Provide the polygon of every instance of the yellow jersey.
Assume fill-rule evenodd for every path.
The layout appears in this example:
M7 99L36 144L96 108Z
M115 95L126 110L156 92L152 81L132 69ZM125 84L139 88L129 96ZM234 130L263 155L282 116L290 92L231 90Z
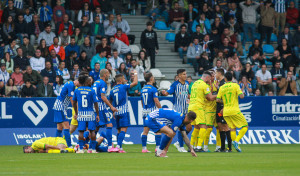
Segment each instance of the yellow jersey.
M46 143L48 145L57 146L59 144L63 144L67 146L65 139L64 139L60 137L49 137L45 138L42 138L38 140L37 140L33 143L31 147L36 151L40 150L44 150L45 148Z
M212 101L207 101L205 108L205 111L208 112L216 112L217 104L216 105L216 100ZM217 88L215 86L215 81L214 84L212 86L211 90L213 94L216 92L217 92Z
M222 99L223 101L224 107L223 112L223 116L230 116L235 115L240 112L241 112L239 108L238 96L241 94L243 94L241 90L239 85L236 83L228 82L220 87L217 97L217 99Z
M193 85L191 89L190 101L189 106L197 106L199 108L204 108L208 100L207 100L205 96L211 92L210 87L210 86L201 79L198 79Z

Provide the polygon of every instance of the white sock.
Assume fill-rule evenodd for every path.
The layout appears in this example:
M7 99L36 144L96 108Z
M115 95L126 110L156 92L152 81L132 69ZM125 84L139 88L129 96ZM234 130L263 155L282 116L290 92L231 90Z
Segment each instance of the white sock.
M208 149L208 145L204 145L204 149Z
M158 148L157 150L157 154L161 154L163 150L162 150Z
M202 149L202 147L200 146L195 147L198 149Z
M184 147L180 147L180 149L186 149Z
M117 144L116 148L120 149L120 146L118 145Z
M194 146L192 145L191 146L194 150Z
M147 150L147 147L142 147L143 150Z
M220 149L222 147L220 146L216 146L216 149Z
M111 149L112 147L113 146L108 146L108 149Z
M156 146L156 149L159 149L160 146Z

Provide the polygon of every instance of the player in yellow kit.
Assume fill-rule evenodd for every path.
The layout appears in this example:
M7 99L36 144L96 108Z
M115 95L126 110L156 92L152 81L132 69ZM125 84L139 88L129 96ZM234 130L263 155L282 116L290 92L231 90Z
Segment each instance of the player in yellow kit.
M38 140L37 140L30 146L24 146L23 148L23 152L26 153L66 153L71 152L69 153L74 153L74 150L72 149L67 148L68 144L67 146L66 140L60 137L49 137L45 138L42 138Z
M211 92L209 84L211 83L211 76L210 72L206 71L205 71L200 79L195 82L192 87L191 92L189 107L188 111L194 111L197 115L197 116L196 120L192 122L192 125L194 125L194 130L192 134L191 140L191 144L194 148L196 143L196 141L198 137L197 146L195 150L197 152L203 152L202 145L203 142L205 137L206 131L206 127L205 108L204 110L206 103L207 105L207 101L212 101L216 99L216 96L213 96Z
M239 85L231 82L233 76L231 72L226 72L225 77L226 84L220 87L217 97L217 102L223 102L224 106L223 111L223 116L228 125L231 129L241 128L241 129L233 144L235 148L238 152L241 152L241 150L238 144L238 143L243 136L244 136L248 129L248 124L244 116L241 112L239 108L238 96L239 97L244 99L244 95L241 90Z

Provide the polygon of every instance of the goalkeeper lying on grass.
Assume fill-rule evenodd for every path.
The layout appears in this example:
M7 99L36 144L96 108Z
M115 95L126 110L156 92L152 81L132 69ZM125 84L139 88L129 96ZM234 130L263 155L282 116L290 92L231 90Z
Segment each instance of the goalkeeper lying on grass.
M67 148L68 144L67 146L66 140L60 137L48 137L46 138L42 138L38 140L37 140L30 146L24 146L23 148L23 152L26 153L73 153L75 152L74 149Z

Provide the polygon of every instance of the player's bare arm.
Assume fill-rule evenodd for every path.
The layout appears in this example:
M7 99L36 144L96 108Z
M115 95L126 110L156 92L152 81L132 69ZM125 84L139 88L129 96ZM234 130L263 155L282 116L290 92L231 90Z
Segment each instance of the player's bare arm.
M212 95L211 91L210 93L209 93L205 96L207 100L212 101L216 100L217 95Z
M99 116L99 112L98 103L96 102L95 101L94 106L97 116L96 117L96 122L99 122L100 120Z
M192 155L193 156L197 157L197 155L194 150L190 143L190 141L186 133L186 131L180 131L183 138L183 140L190 150Z
M73 101L73 107L75 112L74 116L74 120L75 118L77 121L78 110L77 101Z
M131 88L137 85L138 83L138 78L136 70L134 70L133 72L134 76L135 74L133 82L130 84L130 88Z
M104 93L101 93L101 98L105 103L106 104L109 106L112 111L113 112L117 112L117 109L114 107L113 106L109 100L108 102L108 100Z
M157 108L162 108L162 107L158 98L154 98L154 101Z

